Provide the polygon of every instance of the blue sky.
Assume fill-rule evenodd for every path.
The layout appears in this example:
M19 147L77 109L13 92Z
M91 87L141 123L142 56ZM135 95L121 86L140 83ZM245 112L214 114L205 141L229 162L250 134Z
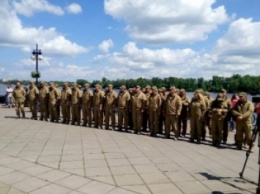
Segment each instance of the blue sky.
M256 0L176 0L172 2L168 0L158 0L154 1L146 0L138 1L124 0L16 0L0 0L0 79L30 79L30 72L35 70L35 61L31 60L31 53L37 42L43 53L43 59L39 64L42 80L63 80L74 81L78 79L86 79L90 81L104 77L111 79L144 77L148 78L155 77L203 77L208 80L214 75L229 76L236 74L242 74L259 75L260 66L260 40L258 36L260 29L260 16L259 12L260 2Z

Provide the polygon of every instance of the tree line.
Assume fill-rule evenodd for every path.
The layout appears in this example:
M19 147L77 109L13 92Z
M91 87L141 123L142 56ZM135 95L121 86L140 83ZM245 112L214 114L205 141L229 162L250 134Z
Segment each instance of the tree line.
M139 84L142 87L144 87L147 85L161 87L165 87L168 89L172 86L179 88L184 88L187 92L192 92L199 88L203 89L205 91L213 92L217 92L224 88L230 93L234 93L242 91L252 93L260 93L260 76L253 76L247 75L243 76L236 74L230 77L213 76L212 79L206 80L203 77L199 78L184 78L170 77L164 78L154 77L150 79L145 78L129 79L121 79L111 80L104 77L100 80L94 80L91 82L84 79L80 79L76 80L77 84L84 86L85 83L89 83L93 88L97 83L105 87L109 84L113 84L114 88L118 88L122 85L124 85L128 88L132 88ZM19 81L24 85L29 85L29 80L10 80L6 81L0 80L0 83L5 84L14 84ZM52 81L61 86L64 81ZM70 85L74 82L69 82Z

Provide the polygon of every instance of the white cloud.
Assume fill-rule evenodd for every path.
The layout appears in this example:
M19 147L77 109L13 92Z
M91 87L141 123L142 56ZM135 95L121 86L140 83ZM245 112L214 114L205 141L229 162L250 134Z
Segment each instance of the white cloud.
M54 5L53 5L46 0L13 0L12 3L16 12L19 14L20 14L24 15L28 17L33 15L36 12L48 12L57 15L63 15L64 13L64 12L61 7Z
M107 71L107 75L114 76L113 78L122 77L128 78L144 76L145 75L148 77L158 76L162 77L173 76L186 76L192 71L192 67L189 66L198 54L191 49L179 49L173 50L166 48L159 49L153 50L146 48L141 49L137 47L136 43L130 42L123 46L122 52L116 52L108 54L103 55L99 55L94 58L94 62L106 65L103 71Z
M260 22L253 22L251 18L249 19L239 18L241 19L236 20L231 23L227 32L224 37L223 37L217 41L217 49L223 53L225 53L229 55L247 55L245 56L254 55L259 55L260 53L260 41L259 36L260 26Z
M19 47L23 49L24 51L28 51L35 46L35 43L38 43L41 49L45 49L44 52L45 54L56 55L71 56L83 53L88 51L88 49L84 47L72 42L68 40L63 36L58 33L55 28L51 28L45 29L42 27L23 27L21 20L17 16L10 4L7 3L9 2L5 0L0 2L0 46L10 46Z
M80 5L76 3L73 3L71 4L64 9L66 9L68 13L77 14L82 12L82 9Z
M103 41L103 42L99 44L99 48L101 52L106 53L110 50L109 49L113 47L113 41L110 39L106 40Z
M216 47L213 52L215 56L215 63L223 70L227 72L231 72L241 74L247 74L256 75L260 70L260 41L259 37L260 26L260 22L255 22L251 19L240 18L239 20L233 21L230 25L228 30L224 36L217 41Z
M228 18L224 6L220 6L212 9L212 6L215 2L215 0L198 0L194 1L188 0L177 0L173 1L165 0L159 0L155 1L145 0L134 1L130 0L105 0L105 12L113 17L117 19L124 20L127 24L126 31L135 39L151 43L174 42L191 42L205 40L208 34L214 30L217 29L218 25L222 24L228 20Z

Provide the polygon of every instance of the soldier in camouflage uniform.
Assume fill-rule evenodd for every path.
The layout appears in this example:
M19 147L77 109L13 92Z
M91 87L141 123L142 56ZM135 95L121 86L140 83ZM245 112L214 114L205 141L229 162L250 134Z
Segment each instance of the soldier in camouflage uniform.
M62 114L63 118L62 123L67 124L69 124L71 117L71 98L72 92L70 88L69 87L67 82L63 83L63 88L61 92L61 102Z
M95 89L93 93L93 101L94 117L94 124L95 128L101 128L102 130L103 118L103 107L104 93L101 89L102 87L98 84L96 84L95 87Z
M29 94L29 98L30 110L32 114L31 120L32 119L37 120L37 101L39 93L39 91L37 87L35 85L34 81L31 81L30 83Z
M52 82L50 83L49 92L49 102L50 118L51 122L59 122L58 120L57 109L56 111L57 106L56 104L59 97L59 94L56 88L54 83Z
M73 85L71 98L72 110L72 120L71 124L74 125L75 125L75 121L79 127L80 126L81 120L80 113L81 115L80 108L82 100L82 93L79 88L77 84L75 82Z
M25 97L26 93L22 86L21 86L19 82L18 83L17 81L16 86L13 91L13 95L15 102L15 107L17 118L20 118L20 113L22 113L23 118L25 118L25 114L24 107Z
M159 90L159 92L161 99L162 104L161 107L162 107L161 110L159 118L159 126L158 133L161 134L163 133L163 127L165 123L165 113L163 107L165 107L165 103L167 95L166 93L166 89L167 88L163 87Z
M177 91L175 87L171 87L170 89L170 93L168 94L166 98L165 105L164 109L166 117L165 122L165 137L169 139L170 138L170 134L171 128L175 134L176 140L179 138L179 135L177 127L179 117L181 113L182 105L181 98L177 95Z
M181 99L182 103L182 107L180 116L178 120L178 133L183 135L185 137L187 129L188 112L189 110L188 111L190 100L190 98L186 95L186 91L183 89L182 88L179 92L179 95Z
M111 117L111 121L112 129L115 130L115 115L116 105L117 95L115 91L114 92L113 87L110 83L108 86L107 93L106 91L104 100L105 118L105 129L109 129L109 123Z
M122 128L123 124L126 131L127 131L128 125L128 114L129 104L131 97L125 86L124 85L120 87L120 91L118 95L118 100L117 104L118 108L118 130L121 131L122 131Z
M83 90L82 103L83 119L83 126L86 126L88 122L88 127L91 127L92 121L92 114L93 98L93 93L90 89L90 85L89 84L85 84L85 89Z
M49 94L49 90L45 83L46 82L41 82L41 87L39 92L39 96L40 112L40 119L42 122L43 118L45 121L48 121L48 106Z
M204 116L206 109L204 98L200 90L196 90L189 106L190 114L190 127L191 129L190 134L191 132L190 142L194 142L194 139L197 139L197 143L200 144L202 133L202 129Z
M247 94L243 92L242 91L239 95L239 100L233 108L232 111L233 116L236 118L236 130L237 128L236 141L237 149L242 150L242 144L244 140L243 135L245 135L245 140L248 146L250 146L251 140L252 121L251 119L254 111L254 107L252 103L247 98Z
M149 116L149 120L150 124L149 123L150 132L150 136L156 137L154 136L156 136L158 132L159 122L159 118L161 111L161 99L160 95L156 86L153 86L152 89L152 93L150 95L148 105Z
M146 96L142 91L140 86L138 84L136 87L135 93L132 97L132 104L133 122L133 126L134 132L135 134L139 134L141 130L142 124L142 119L143 113L146 107Z
M143 131L147 131L147 126L149 122L149 109L148 111L149 103L149 98L152 92L150 84L149 86L148 84L145 88L143 93L145 94L146 98L146 103L145 108L143 112L142 121L142 129Z
M227 113L228 109L228 107L225 101L224 100L224 95L221 93L219 93L216 98L212 103L211 106L210 111L212 115L212 134L213 146L221 147L220 146L221 141L222 143L223 133L223 126L224 119Z
M224 96L224 100L228 107L228 111L224 119L223 128L223 143L226 144L228 136L228 133L229 129L228 124L231 118L232 112L231 107L232 109L231 101L227 96L227 91L224 89L222 89L221 92Z

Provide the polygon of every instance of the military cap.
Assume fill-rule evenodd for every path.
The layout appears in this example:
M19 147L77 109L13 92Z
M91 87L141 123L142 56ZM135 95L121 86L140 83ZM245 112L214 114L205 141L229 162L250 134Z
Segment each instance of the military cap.
M152 90L158 90L158 89L155 85L154 87L153 85Z
M140 88L141 89L140 85L137 85L136 88Z
M147 89L151 89L151 87L152 86L148 85L144 88Z
M227 93L227 92L223 87L221 90L221 93Z
M86 87L90 87L90 84L86 83L85 86Z
M161 87L161 91L166 91L166 88L165 87Z
M245 92L241 92L240 91L239 96L247 97L247 94Z
M133 88L129 88L128 91L131 92L133 91Z
M108 87L113 87L113 85L112 84L108 84Z
M78 88L82 88L82 86L81 85L77 85Z
M195 90L195 93L203 93L203 90L202 89L199 89Z
M219 101L221 101L225 98L224 97L223 93L218 93L217 97L215 98Z
M185 89L181 88L183 89L178 90L181 92L186 92Z
M171 85L170 90L175 90L177 88L173 86L172 87Z
M35 81L31 80L30 82L31 84L35 84Z
M119 88L122 89L126 89L126 87L127 86L123 85Z
M100 85L99 84L95 84L95 87L100 87Z

